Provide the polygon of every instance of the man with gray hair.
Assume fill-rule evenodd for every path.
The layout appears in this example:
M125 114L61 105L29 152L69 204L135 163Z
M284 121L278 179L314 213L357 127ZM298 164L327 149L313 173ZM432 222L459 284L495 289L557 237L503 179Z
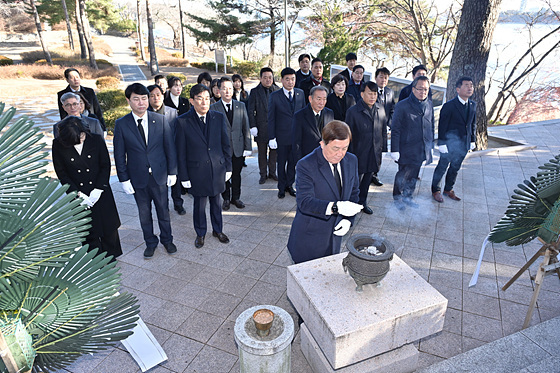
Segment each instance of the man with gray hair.
M316 86L310 89L309 102L305 107L294 114L292 125L292 137L293 141L292 146L294 157L296 162L310 153L319 146L321 139L321 134L324 127L329 123L334 120L334 114L332 110L325 107L329 90L323 86Z
M82 109L81 102L81 98L78 94L71 92L67 92L61 95L60 101L63 109L66 112L67 116L75 116L81 118L82 123L85 129L91 133L101 135L104 139L104 133L100 121L94 118L89 117L81 114ZM53 134L56 139L58 136L58 126L59 122L53 126Z

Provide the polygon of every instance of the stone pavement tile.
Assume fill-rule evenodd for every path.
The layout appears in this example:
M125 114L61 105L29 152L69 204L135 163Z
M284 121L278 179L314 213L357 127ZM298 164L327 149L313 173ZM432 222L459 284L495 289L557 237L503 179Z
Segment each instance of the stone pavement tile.
M422 352L419 352L417 368L418 369L414 372L421 373L431 373L430 366L443 362L444 365L445 363L445 359L437 356Z
M151 295L159 297L166 300L175 300L175 297L181 289L183 289L187 284L187 282L168 276L160 274L160 276L156 278L154 282L147 287L144 292Z
M461 243L447 240L438 238L435 238L433 247L434 251L457 256L463 256L463 244ZM439 223L438 226L439 229Z
M476 245L464 243L463 246L463 257L474 260L478 261L481 249L481 245ZM493 249L491 245L487 245L484 251L483 261L490 262L494 262L494 253Z
M287 284L282 284L274 285L263 282L257 282L257 284L250 290L245 299L249 299L257 302L260 304L269 304L273 305L276 304L286 289Z
M110 355L114 348L110 348L104 351L100 351L92 355L90 354L85 354L81 356L75 361L64 369L58 370L57 369L56 373L60 372L85 373L90 373L97 372L96 367L106 358Z
M220 285L230 274L230 272L226 271L216 268L206 266L202 266L201 271L197 275L190 278L190 283L204 287L210 289L217 289Z
M504 300L500 300L501 315L502 321L502 328L504 332L504 335L509 335L517 332L521 330L523 326L527 313L529 306ZM539 313L536 308L533 312L530 323L530 326L535 325L541 322Z
M165 273L169 276L180 279L184 281L190 281L197 276L204 270L208 268L201 264L193 262L187 260L177 259L176 263Z
M452 333L446 331L442 331L438 333L421 340L419 347L419 351L423 352L444 358L449 358L462 353L462 346L461 335Z
M183 373L206 373L210 372L215 373L228 373L238 359L237 356L215 348L210 346L206 345Z
M435 232L435 239L439 239L452 241L461 245L461 248L464 241L464 236L461 231L460 227L445 225L441 225L437 224Z
M476 339L463 336L462 339L462 344L463 352L465 352L479 347L485 344L487 342Z
M451 255L437 252L432 252L432 267L436 267L450 270L459 272L462 271L463 267L462 257L460 256Z
M128 252L126 252L127 250L122 249L125 253L117 258L119 262L121 261L126 263L140 267L142 267L147 259L143 258L143 253L145 249L145 245L142 245Z
M291 359L291 372L300 372L311 373L312 371L306 359L301 350L301 340L299 330L294 337L294 341L292 342Z
M123 286L121 291L125 291L131 293L137 297L140 308L140 317L147 317L153 313L164 304L166 300L137 290L132 288L128 288Z
M544 308L554 310L559 308L560 295L556 292L548 291L544 285L542 285L539 294L537 301L538 308Z
M256 306L260 305L260 303L246 298L241 301L228 317L227 319L231 321L235 322L241 313L250 308Z
M204 344L177 334L173 334L162 346L168 357L168 360L160 364L163 367L175 372L183 372L187 367L195 358L204 346Z
M207 264L209 266L220 269L224 271L232 271L240 264L244 261L244 258L236 255L232 255L227 253L221 253L215 257L214 260Z
M267 263L273 263L276 259L283 249L283 247L279 247L269 246L265 239L261 244L257 245L249 255L248 258L261 261Z
M429 283L437 289L451 287L451 288L462 289L463 287L463 283L462 279L463 275L462 272L458 272L450 270L438 268L434 267L435 268L431 268L429 276Z
M239 373L241 368L240 367L240 363L239 358L230 370L229 373Z
M258 219L258 216L251 214L235 213L231 212L223 213L223 222L226 223L233 224L237 226L248 228L252 224Z
M224 321L225 319L208 313L197 310L191 314L183 324L178 327L175 333L203 343L206 343L216 331Z
M413 233L408 233L405 240L404 246L405 250L413 248L421 249L426 250L431 252L433 248L434 242L434 237L432 236L412 234Z
M500 285L499 290L499 295L501 300L505 300L516 303L529 306L533 293L533 288L519 283L522 282L518 280L511 285L504 291Z
M495 265L496 273L498 277L498 286L502 287L519 271L519 267L510 266L497 263ZM515 283L524 285L531 286L531 283L529 271L525 271L516 281Z
M387 240L394 246L395 250L397 250L404 246L405 240L406 240L406 236L407 235L387 229L383 229L377 233L383 237Z
M443 286L439 286L437 289L448 301L448 310L451 308L462 311L462 304L463 298L462 300L463 291L460 289Z
M173 335L173 333L167 330L158 327L152 324L151 323L148 327L151 333L152 333L159 344L162 345ZM125 349L123 345L119 344L121 349Z
M121 285L132 288L138 290L143 291L149 286L157 280L161 275L161 274L148 270L142 268L134 267L138 269L133 272L128 274L123 274L121 278Z
M204 286L201 286L193 283L189 283L184 286L180 288L176 293L173 300L188 307L192 308L196 308L205 301L208 296L212 293L212 290Z
M490 262L482 261L481 266L479 272L479 276L484 276L490 278L496 278L496 264L492 261ZM472 275L475 271L477 264L477 260L467 258L463 258L463 271L465 274ZM470 276L469 279L470 282Z
M260 280L268 283L277 285L279 284L283 284L287 283L287 268L278 266L271 265L262 276Z
M412 247L405 247L402 254L401 259L404 261L410 266L414 268L419 268L417 267L428 269L430 268L431 264L432 250L427 250L419 249Z
M212 314L218 316L222 318L227 318L231 313L238 305L242 299L219 291L213 291L197 308L198 310Z
M95 372L108 372L131 373L135 373L139 371L139 368L136 362L128 352L118 349L114 349L111 353L95 367Z
M470 287L469 286L470 281L472 277L472 273L468 272L463 272L463 287L464 291L472 293L479 294L491 297L498 298L498 288L495 277L479 276L477 282L474 286Z
M235 321L226 320L218 329L210 339L207 344L211 346L230 353L237 356L238 351L236 343L234 337L234 333Z
M543 308L539 308L535 311L538 312L540 317L541 321L546 321L560 316L560 311L559 307L554 310L547 309Z
M432 223L427 224L424 222L413 220L409 226L407 234L408 236L412 235L413 236L424 236L429 237L433 241L436 231L437 225Z
M263 241L262 245L271 247L279 249L284 249L286 246L288 241L289 235L289 231L288 234L280 233L275 230L270 232L265 237Z
M257 280L253 278L244 276L240 274L232 272L228 274L224 280L215 288L220 291L234 296L239 298L243 298L252 288L256 284Z
M463 290L463 311L466 312L495 319L497 320L501 320L500 308L500 304L497 298L487 296L471 292L468 290Z
M538 362L537 362L519 371L519 373L533 373L552 372L556 371L560 365L560 358L556 357L551 357Z
M461 310L450 308L449 305L446 311L443 329L444 331L456 334L460 336L462 331L462 314Z
M560 330L560 319L552 319L544 322L534 327L523 330L521 333L551 355L558 356L558 346L560 342L560 335L557 330Z
M519 268L523 267L527 261L525 254L522 250L511 250L505 249L503 250L494 248L495 258L495 262L501 264L512 266Z
M241 232L240 233L240 238L244 241L257 244L261 243L268 234L270 230L256 229L252 227L246 229Z
M258 280L266 271L270 266L270 264L256 260L246 258L237 266L233 272L244 276L253 278Z
M221 252L242 257L247 257L253 250L257 245L256 243L249 242L242 239L230 239L230 243L221 247Z
M408 231L410 221L410 217L406 215L400 214L392 214L387 216L386 215L382 228L388 230L395 232L400 232L398 233L406 234ZM368 217L363 217L359 220L368 220L369 215ZM367 225L362 225L365 227L372 227Z
M498 320L474 314L467 312L463 312L463 323L462 328L464 337L474 338L486 342L490 342L503 337L503 334L500 320Z
M144 269L159 273L159 274L168 275L171 268L175 266L180 260L180 259L175 258L175 255L170 255L166 252L164 247L160 244L155 251L154 256L150 259L145 260L141 268Z
M174 332L179 326L183 324L194 311L195 310L175 302L168 301L153 313L144 319L145 322L171 332Z
M275 265L286 267L293 264L293 262L287 248L284 248L273 263Z
M214 261L219 254L218 250L211 250L205 247L197 250L194 246L194 239L190 245L185 248L180 250L175 254L178 258L190 261L207 266Z

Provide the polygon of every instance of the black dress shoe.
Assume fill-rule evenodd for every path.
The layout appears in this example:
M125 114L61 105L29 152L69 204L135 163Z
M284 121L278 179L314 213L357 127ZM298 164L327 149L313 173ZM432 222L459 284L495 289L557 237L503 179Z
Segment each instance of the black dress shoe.
M186 195L188 193L188 189L183 187L182 185L181 187L181 193L182 195Z
M231 203L232 204L238 208L241 209L245 208L245 204L240 200L236 199L238 200L232 200Z
M283 199L285 196L285 192L281 191L278 192L278 197L279 199Z
M382 186L383 184L379 179L377 175L373 175L372 178L371 183L375 185L376 186Z
M150 259L153 257L156 247L150 248L147 247L144 252L144 258L146 259Z
M373 210L368 206L365 203L363 206L362 212L366 214L371 215L373 214Z
M179 206L174 208L176 212L180 215L185 215L186 213L186 211L183 206Z
M168 254L173 254L177 252L177 248L175 244L171 242L171 243L162 245L165 247L165 248Z
M205 238L204 236L197 236L195 242L195 246L196 248L200 248L204 246L204 242Z
M265 184L267 178L266 177L262 177L262 175L259 180L259 184Z
M296 196L296 192L293 188L293 187L289 186L291 187L286 187L285 191L289 193L290 195L294 197Z
M278 181L278 178L276 174L271 174L267 177L273 179L274 181Z
M213 236L218 238L218 240L222 243L229 243L229 238L223 233L218 233L214 231L212 232Z
M230 209L230 201L228 200L224 200L223 203L222 208L225 212L226 211Z

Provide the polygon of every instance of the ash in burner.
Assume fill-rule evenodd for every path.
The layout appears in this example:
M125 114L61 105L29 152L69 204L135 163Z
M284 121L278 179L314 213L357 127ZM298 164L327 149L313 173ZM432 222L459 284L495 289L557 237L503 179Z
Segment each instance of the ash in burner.
M377 256L383 254L384 254L385 250L381 250L376 246L361 246L357 248L357 251L363 254L366 254L372 256Z

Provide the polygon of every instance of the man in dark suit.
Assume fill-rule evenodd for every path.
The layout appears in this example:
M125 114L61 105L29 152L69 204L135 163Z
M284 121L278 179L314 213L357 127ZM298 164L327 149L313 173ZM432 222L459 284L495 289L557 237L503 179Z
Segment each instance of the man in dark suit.
M325 107L328 93L327 89L322 86L316 86L311 89L308 105L294 114L292 127L293 135L293 142L292 146L296 162L310 153L320 144L322 130L327 124L334 120L334 116L333 111Z
M361 100L354 106L348 109L345 122L350 126L352 133L352 141L350 145L350 152L356 155L358 159L358 172L360 176L360 186L359 203L363 205L363 212L367 214L373 214L372 210L367 204L367 198L372 175L378 173L381 160L383 141L382 124L379 118L385 115L383 106L377 102L377 97L378 87L372 80L362 84Z
M269 147L277 150L278 193L278 198L284 198L286 192L295 197L296 193L292 186L295 181L295 161L292 151L292 122L294 113L302 109L305 105L304 95L302 89L294 88L296 79L295 72L292 68L286 67L281 72L281 80L283 88L271 93L269 97L268 112L268 125Z
M244 103L233 99L234 90L232 80L228 77L222 77L218 83L221 97L219 101L211 105L210 109L214 111L220 112L226 116L227 120L227 127L229 135L232 152L232 175L230 180L226 181L226 187L222 195L224 201L222 205L223 210L229 210L231 204L241 209L245 207L244 203L240 200L241 188L241 173L246 156L250 156L252 152L249 124L247 113Z
M361 92L363 83L363 78L365 70L362 65L355 65L350 79L348 85L347 89L347 93L353 96L357 103L361 98Z
M164 105L173 108L177 110L177 116L181 115L189 111L190 107L189 101L184 97L180 96L183 89L183 85L181 81L178 77L173 76L168 78L168 89L164 95Z
M83 126L86 130L93 134L99 134L104 140L104 132L100 123L99 120L81 114L81 98L78 94L71 92L67 92L60 97L60 101L64 109L68 116L75 116L80 118ZM60 122L53 125L53 135L56 139L59 135L58 128Z
M321 85L327 89L330 94L331 88L329 81L323 77L323 64L321 58L314 58L311 63L311 75L300 83L299 87L303 90L305 97L306 105L308 102L308 98L312 87Z
M351 74L352 76L353 69L357 62L357 57L356 53L350 52L345 57L347 65L347 69L344 70L339 73L340 74L345 77L348 81L351 79Z
M298 60L300 68L296 73L296 83L295 87L300 88L299 86L303 80L304 80L310 76L310 64L311 58L309 54L301 54L298 58Z
M427 71L428 73L427 67L423 65L419 65L414 67L412 71L413 79L415 79L420 76L427 76ZM411 95L412 91L412 83L403 88L400 92L399 95L399 100L397 101L401 101L407 98ZM431 88L428 94L428 99L431 100L432 98L432 93Z
M434 132L434 114L432 101L428 97L430 85L428 77L424 76L419 76L412 82L413 92L409 97L396 104L392 121L391 156L398 164L398 171L395 177L393 192L396 207L400 210L404 210L407 205L414 208L419 207L412 199L421 166L424 161L429 165L432 161L432 155Z
M194 197L193 212L193 222L196 233L195 248L201 248L204 244L207 227L205 208L208 199L210 202L210 214L213 231L213 236L223 243L228 243L229 239L223 232L222 208L220 202L220 193L224 192L226 181L231 178L232 170L230 140L225 115L219 112L209 110L210 106L210 93L207 86L200 84L191 87L190 96L191 109L176 119L176 143L178 158L178 168L180 181L185 188L190 188L190 193Z
M88 101L92 107L94 113L102 126L103 131L106 131L106 127L101 109L96 95L93 89L81 86L81 79L78 70L74 68L69 68L64 71L65 80L70 84L65 89L57 93L60 118L63 119L68 115L62 105L61 98L64 93L71 92L80 92Z
M332 121L325 126L322 133L322 140L319 147L298 162L297 167L297 211L293 221L287 246L293 261L299 263L335 254L340 252L342 238L349 230L356 214L361 210L362 206L356 203L358 199L358 187L357 158L352 154L347 152L352 135L348 126L342 121Z
M258 161L260 177L259 184L265 184L267 177L272 179L278 181L276 173L277 149L270 149L268 145L269 140L268 133L268 102L270 94L280 88L274 82L273 70L268 67L263 67L260 72L260 82L258 86L251 90L248 103L248 110L250 129L251 134L254 138L258 149Z
M159 74L154 76L154 81L155 85L159 85L164 93L167 92L168 88L168 84L167 81L163 75Z
M441 203L444 201L441 194L440 181L447 170L443 194L454 200L459 201L460 199L455 193L453 189L457 176L459 170L468 151L475 149L476 115L476 103L469 99L474 91L472 78L468 77L462 77L457 80L456 85L457 97L445 103L441 109L438 128L438 142L440 158L433 175L432 184L432 191L433 197L436 201Z
M174 254L178 250L173 243L168 204L168 187L175 184L177 177L177 161L172 132L164 116L148 111L149 101L149 93L146 87L139 83L135 83L128 86L124 92L132 112L116 121L113 142L115 163L118 177L126 194L133 194L138 208L140 221L146 245L144 257L148 259L152 257L158 244L158 240L153 231L152 208L152 201L155 205L160 231L160 240L169 254Z

